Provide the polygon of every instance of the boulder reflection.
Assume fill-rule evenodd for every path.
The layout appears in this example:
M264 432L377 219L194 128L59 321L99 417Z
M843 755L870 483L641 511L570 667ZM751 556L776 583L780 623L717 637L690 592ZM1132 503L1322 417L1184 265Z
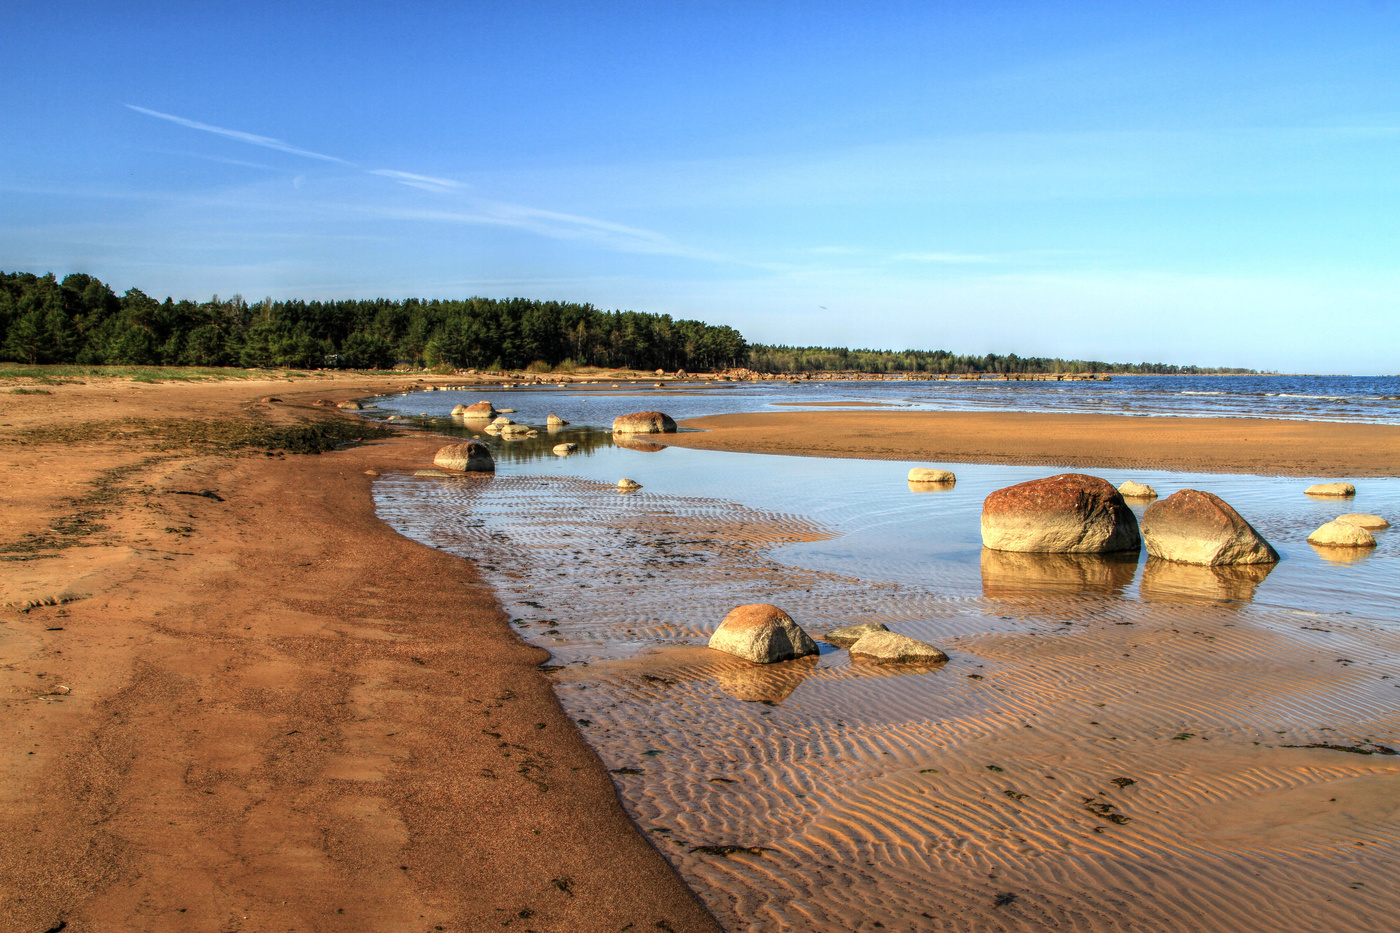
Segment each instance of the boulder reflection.
M1273 563L1202 566L1151 558L1147 562L1139 588L1141 597L1146 601L1167 602L1186 600L1199 600L1223 602L1248 602L1252 600L1257 587L1278 564Z
M612 444L617 447L644 452L656 452L666 449L666 445L653 442L630 436L614 434L612 438Z
M1309 546L1321 557L1328 562L1338 564L1352 564L1370 559L1378 549L1371 547L1336 547L1321 545L1316 545L1309 542Z
M724 668L716 673L718 687L729 696L742 701L779 703L787 699L818 666L818 657L810 656L789 661L765 665L751 664Z
M1114 596L1121 595L1134 578L1138 560L1137 551L1106 554L1067 554L1011 552L983 548L981 554L981 571L984 596L988 598L1020 598L1053 595L1076 595L1085 593Z

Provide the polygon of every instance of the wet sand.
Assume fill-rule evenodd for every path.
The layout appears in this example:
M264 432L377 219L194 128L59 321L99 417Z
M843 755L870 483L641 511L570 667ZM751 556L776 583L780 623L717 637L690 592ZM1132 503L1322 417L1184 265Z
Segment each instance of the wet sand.
M366 472L426 468L441 439L407 436L313 456L214 450L187 440L210 426L266 426L329 414L306 404L314 397L342 399L403 386L346 376L310 380L148 385L115 380L43 387L50 394L0 394L0 558L0 703L8 737L0 753L0 912L6 931L450 930L717 930L717 925L621 809L611 779L561 708L538 666L548 655L516 638L493 593L470 564L398 536L374 515Z
M1251 419L1129 417L1124 416L1014 413L821 411L738 414L689 419L681 426L705 431L667 436L667 444L718 450L801 455L1000 464L1047 464L1083 468L1148 468L1183 471L1331 477L1400 476L1400 426Z
M1249 602L1267 567L1233 573L1124 559L982 553L979 595L947 595L927 586L804 567L794 551L837 532L803 516L669 492L660 474L634 494L566 475L505 474L488 482L384 476L374 490L386 521L439 547L475 555L528 637L551 650L560 698L613 772L630 812L730 930L1162 931L1314 931L1387 929L1400 907L1392 880L1400 870L1400 756L1400 629L1343 612L1306 612ZM844 650L762 668L701 647L728 607L754 600L778 603L815 635L855 622L876 621L944 648L952 660L931 668L886 668L853 661ZM908 492L873 482L845 490L865 513ZM1141 569L1141 597L1125 595Z

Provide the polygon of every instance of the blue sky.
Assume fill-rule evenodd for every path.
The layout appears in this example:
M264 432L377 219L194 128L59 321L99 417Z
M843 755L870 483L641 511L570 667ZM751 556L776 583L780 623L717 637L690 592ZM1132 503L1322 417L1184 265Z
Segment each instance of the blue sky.
M732 324L752 340L1192 363L1313 372L1400 373L1400 3L861 3L338 3L5 4L0 43L0 270L85 272L162 297L464 297L472 294L569 299Z

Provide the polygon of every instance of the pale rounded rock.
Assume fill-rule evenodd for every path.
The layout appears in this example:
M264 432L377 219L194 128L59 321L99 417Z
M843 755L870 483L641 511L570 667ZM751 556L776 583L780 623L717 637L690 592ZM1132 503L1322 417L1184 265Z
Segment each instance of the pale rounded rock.
M1378 530L1390 527L1390 523L1381 516L1365 513L1349 513L1339 516L1336 520L1353 524L1368 530Z
M617 484L617 488L624 490L633 490L642 488L643 485L629 478L621 478Z
M873 631L864 635L849 648L851 658L881 664L935 664L945 662L949 659L944 652L934 646L902 634L886 631Z
M1125 498L1144 499L1156 499L1159 495L1153 487L1130 480L1121 484L1118 488L1119 493Z
M669 415L656 411L643 411L620 416L613 421L612 430L615 434L635 434L674 433L677 429L676 423Z
M488 400L482 400L470 405L460 404L451 411L452 415L472 420L489 420L497 416L497 411Z
M1136 518L1116 489L1104 479L1082 474L1068 473L1044 479L1030 481L995 491L985 499L981 520L983 546L996 550L1041 553L1105 553L1138 549L1141 542Z
M552 413L548 415L546 423L548 427L561 427L569 424L570 423L557 415Z
M497 410L503 414L511 414L515 413L515 409L511 408L504 408Z
M575 452L578 448L577 443L569 442L555 445L552 449L554 454L561 455L566 455Z
M1307 537L1308 543L1319 546L1329 547L1367 548L1375 547L1377 543L1375 537L1365 528L1339 519L1325 523Z
M1340 482L1314 484L1305 490L1305 494L1312 496L1345 498L1356 496L1356 490L1353 484Z
M955 474L951 471L935 468L914 467L909 470L907 482L914 483L945 484L955 483L956 479Z
M441 448L434 457L434 465L445 469L466 472L494 472L495 467L494 460L487 446L479 441L470 441L463 443L451 445Z
M875 622L865 622L837 629L823 636L823 640L840 647L848 647L854 644L869 632L890 631L883 623Z
M359 401L351 400L350 401L340 402L336 407L342 410L353 411L363 410L363 406Z
M1243 517L1217 496L1203 491L1184 489L1150 505L1144 513L1141 531L1150 556L1183 563L1210 566L1233 564L1271 563L1280 560L1277 552Z
M501 426L500 430L502 435L522 435L530 433L532 429L527 425L512 422Z
M817 654L819 650L815 642L783 610L768 604L752 604L737 607L730 612L709 639L708 647L760 664L774 663Z

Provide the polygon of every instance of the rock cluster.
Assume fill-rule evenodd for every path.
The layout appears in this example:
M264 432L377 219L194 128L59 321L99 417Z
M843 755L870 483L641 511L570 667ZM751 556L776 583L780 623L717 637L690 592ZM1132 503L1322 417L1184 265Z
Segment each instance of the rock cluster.
M1141 541L1136 518L1116 489L1104 479L1082 474L1069 473L1023 483L995 491L985 499L981 520L982 544L994 550L1053 553L1104 553L1133 550L1139 547Z
M1327 547L1368 548L1377 546L1376 539L1368 529L1339 519L1325 523L1308 536L1307 540L1310 544Z
M451 445L441 448L434 457L435 465L442 468L466 472L494 472L495 467L494 460L487 446L479 441L470 441L463 443Z
M635 434L674 433L677 429L676 423L669 415L656 411L643 411L619 416L613 421L612 430L615 434Z
M1183 563L1212 566L1231 564L1271 563L1280 560L1277 552L1250 524L1225 502L1211 493L1189 489L1183 489L1149 506L1143 515L1142 534L1150 556Z

